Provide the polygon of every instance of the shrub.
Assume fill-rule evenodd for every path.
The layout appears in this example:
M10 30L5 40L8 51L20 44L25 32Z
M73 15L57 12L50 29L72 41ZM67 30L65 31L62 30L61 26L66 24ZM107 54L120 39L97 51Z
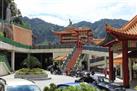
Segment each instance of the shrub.
M137 86L135 86L135 90L137 91Z
M46 86L43 91L101 91L92 86L88 84L84 83L80 83L80 85L76 86L69 86L65 88L61 89L62 88L57 88L57 86L56 85L52 83L52 85L51 83L49 87Z
M43 75L41 74L45 75L49 75L45 72L45 70L38 68L33 68L31 69L27 68L23 68L19 70L15 73L18 75L30 75L28 74L37 75Z
M51 82L50 87L48 87L46 86L43 91L57 91L57 87L53 82L52 84Z

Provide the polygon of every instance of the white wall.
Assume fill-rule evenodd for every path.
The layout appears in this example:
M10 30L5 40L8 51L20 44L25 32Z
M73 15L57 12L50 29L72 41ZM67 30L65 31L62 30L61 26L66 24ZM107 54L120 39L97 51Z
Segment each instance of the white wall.
M0 76L7 75L9 73L10 73L8 68L4 62L0 62Z

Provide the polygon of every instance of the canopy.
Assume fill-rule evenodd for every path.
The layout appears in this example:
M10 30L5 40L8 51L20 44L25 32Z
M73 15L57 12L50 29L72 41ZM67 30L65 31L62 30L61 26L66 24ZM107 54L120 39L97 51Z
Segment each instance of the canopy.
M66 55L62 55L64 56L58 56L53 60L58 61L64 61L66 57Z

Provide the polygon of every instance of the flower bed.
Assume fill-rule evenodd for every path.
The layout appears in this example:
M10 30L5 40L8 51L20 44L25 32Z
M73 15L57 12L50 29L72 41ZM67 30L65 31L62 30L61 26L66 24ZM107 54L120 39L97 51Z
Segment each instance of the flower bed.
M45 70L38 68L33 68L31 69L27 68L23 68L17 71L16 72L14 77L17 78L21 78L35 80L44 80L51 79L50 77L49 79L47 72Z

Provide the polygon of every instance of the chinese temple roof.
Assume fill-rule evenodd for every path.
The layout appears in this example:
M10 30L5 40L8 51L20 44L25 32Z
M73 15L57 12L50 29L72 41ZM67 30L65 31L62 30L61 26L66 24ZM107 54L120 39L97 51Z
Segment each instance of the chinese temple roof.
M100 40L100 44L99 42L98 45L103 46L105 47L109 45L113 42L116 42L117 41L115 37L107 33L105 39L104 38L101 42Z
M53 59L56 61L64 61L67 56L66 54L62 56L57 56L57 57Z
M65 34L76 34L78 32L83 32L90 31L91 33L91 29L89 28L77 27L71 26L67 26L69 27L64 28L64 31L55 32L53 33L58 35Z
M93 44L97 45L105 39L94 39L90 42L93 42Z
M129 39L127 40L136 40L137 38L137 14L133 19L126 24L120 28L114 28L109 25L106 25L106 32L107 32L112 35L119 39L125 40Z
M114 42L118 42L118 40L136 40L137 38L137 14L133 19L128 22L120 28L115 28L109 25L106 25L106 31L107 33L105 39L98 44L98 45L102 46L106 46L105 47L110 45L114 43Z

